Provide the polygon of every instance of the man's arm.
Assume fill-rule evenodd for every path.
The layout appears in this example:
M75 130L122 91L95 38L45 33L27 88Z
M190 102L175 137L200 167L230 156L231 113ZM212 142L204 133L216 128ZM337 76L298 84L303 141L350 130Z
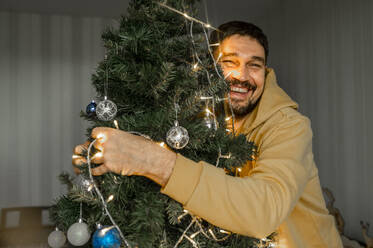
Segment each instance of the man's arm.
M275 231L291 212L308 182L310 169L306 166L312 164L313 158L311 149L312 135L308 120L302 117L292 120L286 120L264 140L256 166L248 177L242 178L232 177L225 174L223 170L202 162L196 163L178 155L173 172L167 184L161 191L183 204L187 210L215 225L227 230L237 233L258 238L263 238Z
M95 140L94 146L99 152L94 155L91 160L94 164L102 164L92 170L92 174L97 176L108 172L112 172L123 175L137 175L144 176L152 180L162 186L166 184L174 167L177 154L172 151L162 147L156 143L139 136L115 129L111 128L100 127L93 129L91 135ZM88 148L90 142L75 146L72 163L75 165L81 165L87 163L86 159L80 155Z
M92 171L96 175L100 175L109 171L124 175L141 175L152 179L163 187L162 192L183 204L186 209L215 225L227 230L252 237L263 238L273 232L283 222L293 209L309 179L309 170L306 166L312 164L313 157L311 152L312 134L308 121L304 118L296 118L279 124L277 129L265 138L255 168L248 177L238 178L226 175L223 170L203 162L197 163L178 155L151 142L141 137L117 130L108 128L97 128L93 130L92 136L101 140L94 146L103 152L103 156L94 158L94 163L103 163ZM72 163L79 163L75 159Z

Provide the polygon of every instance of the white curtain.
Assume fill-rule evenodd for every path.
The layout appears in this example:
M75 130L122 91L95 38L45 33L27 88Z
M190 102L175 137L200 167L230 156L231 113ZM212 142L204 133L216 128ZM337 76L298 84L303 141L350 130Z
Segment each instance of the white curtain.
M373 222L373 167L371 162L373 133L370 129L373 125L372 106L373 80L373 2L369 0L347 1L349 0L309 1L304 0L292 1L282 1L280 8L271 13L263 22L270 39L270 66L274 67L277 72L280 85L300 104L300 111L311 118L314 135L314 148L315 159L318 166L322 185L331 189L336 199L335 207L339 208L345 220L345 231L348 236L363 240L359 220Z
M72 150L75 145L84 141L85 124L79 117L80 110L84 109L95 93L90 83L90 77L104 53L100 38L101 33L111 20L95 18L88 18L0 12L0 130L0 208L18 206L51 205L53 199L61 194L64 190L57 177L63 171L71 171L71 160Z

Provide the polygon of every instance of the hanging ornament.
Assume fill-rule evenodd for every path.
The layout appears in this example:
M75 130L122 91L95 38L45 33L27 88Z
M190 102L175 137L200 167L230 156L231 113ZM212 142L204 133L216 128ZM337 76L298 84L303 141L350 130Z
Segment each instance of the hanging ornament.
M93 182L92 182L88 179L85 177L81 175L79 175L74 181L75 185L81 189L83 190L90 191L93 189Z
M95 232L92 238L92 244L93 248L119 248L121 244L121 238L119 233L117 229L113 226L104 226L98 225L98 229Z
M93 99L90 104L87 105L86 110L87 115L92 116L96 113L96 109L97 105L95 101Z
M200 99L204 101L205 101L205 108L201 115L202 115L204 124L210 129L218 130L217 129L218 125L215 114L215 109L214 104L215 106L215 98L210 96L201 96Z
M48 243L50 247L55 248L59 248L63 247L66 241L66 238L64 233L58 230L58 228L56 228L53 232L49 234L48 239Z
M67 233L67 238L70 243L75 246L81 246L85 244L89 241L90 237L90 234L88 226L86 223L84 223L82 219L79 219L79 221L70 226Z
M177 149L181 149L185 147L188 143L189 139L188 131L184 128L185 127L179 126L177 119L174 123L175 123L175 126L170 129L167 133L166 136L166 140L168 144L169 145L174 148Z
M210 129L214 129L215 130L217 129L216 124L216 123L215 119L213 115L210 111L206 111L206 113L204 117L204 122L206 126Z
M115 103L109 100L108 101L106 97L105 98L103 101L99 102L96 108L96 114L98 118L99 119L103 121L109 121L113 119L116 115L117 111L117 107Z

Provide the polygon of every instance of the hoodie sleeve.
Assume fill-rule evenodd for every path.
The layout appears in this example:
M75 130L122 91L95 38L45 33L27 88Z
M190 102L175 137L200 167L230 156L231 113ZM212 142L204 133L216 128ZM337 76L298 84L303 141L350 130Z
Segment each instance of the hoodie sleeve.
M278 227L290 214L307 184L310 175L308 166L313 162L312 147L312 132L307 118L303 117L290 119L286 118L263 139L256 166L247 177L241 178L226 175L223 170L212 165L202 162L197 163L178 155L173 172L167 184L161 191L184 205L185 209L219 227L239 234L259 238L263 238L275 231Z

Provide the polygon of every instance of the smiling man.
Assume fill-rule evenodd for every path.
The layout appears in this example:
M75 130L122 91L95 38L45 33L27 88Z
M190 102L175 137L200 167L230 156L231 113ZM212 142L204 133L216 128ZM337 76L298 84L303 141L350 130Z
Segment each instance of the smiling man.
M322 247L343 247L332 216L327 211L319 182L318 171L313 159L312 146L312 133L309 120L297 111L297 104L277 85L274 71L266 66L268 51L268 41L261 29L252 24L238 21L224 24L219 27L220 32L212 32L211 43L219 42L220 46L215 49L214 53L222 68L225 76L230 84L230 95L235 116L235 127L238 133L243 134L258 146L258 155L254 162L244 165L240 177L232 177L225 174L223 170L203 162L197 163L140 137L118 130L106 128L95 128L91 136L95 138L102 134L105 138L95 143L103 149L103 155L95 158L94 162L102 165L92 170L95 175L100 175L109 171L124 175L140 175L148 177L162 186L162 192L183 204L184 208L217 226L236 233L262 239L275 231L277 235L277 247L301 248ZM75 154L79 156L88 144L75 147ZM80 164L85 162L84 158L74 156L73 164Z
M215 50L215 57L219 58L220 63L222 67L224 75L229 83L231 91L230 94L232 106L236 117L236 125L239 125L249 113L253 110L262 94L264 89L265 73L266 66L265 65L266 51L268 48L267 40L263 40L265 48L254 38L247 35L235 34L231 35L224 39L214 36L220 36L217 32L212 35L213 40L221 41L221 45ZM223 24L221 28L225 27Z

